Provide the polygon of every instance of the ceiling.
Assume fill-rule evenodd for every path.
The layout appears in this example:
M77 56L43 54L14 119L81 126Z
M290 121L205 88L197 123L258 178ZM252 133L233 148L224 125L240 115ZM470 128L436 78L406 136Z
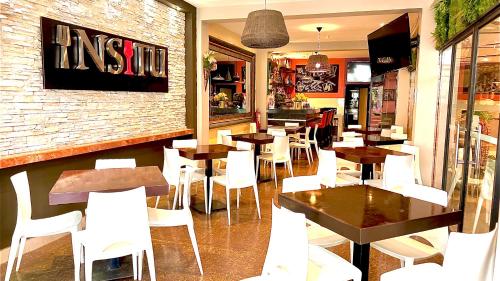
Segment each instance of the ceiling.
M351 15L347 16L306 18L288 19L285 20L291 43L316 42L318 34L316 28L318 26L322 26L321 38L321 42L349 41L366 41L367 35L403 14L399 13L397 14L363 15ZM245 24L244 20L239 21L216 23L240 36L242 34ZM418 25L418 13L410 13L410 26L412 30Z
M228 6L249 5L253 5L262 4L264 8L264 0L236 0L238 1L232 0L187 0L185 1L197 7L209 7ZM283 3L298 2L305 1L303 0L267 0L268 4L273 3Z

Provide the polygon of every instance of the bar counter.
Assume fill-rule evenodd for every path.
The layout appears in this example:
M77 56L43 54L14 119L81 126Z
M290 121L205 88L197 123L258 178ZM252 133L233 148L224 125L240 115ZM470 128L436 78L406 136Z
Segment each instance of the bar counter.
M285 109L282 108L278 109L268 109L267 114L268 124L273 125L284 125L285 122L297 122L301 124L299 125L304 125L309 122L320 118L320 109L312 109L314 108L306 109Z

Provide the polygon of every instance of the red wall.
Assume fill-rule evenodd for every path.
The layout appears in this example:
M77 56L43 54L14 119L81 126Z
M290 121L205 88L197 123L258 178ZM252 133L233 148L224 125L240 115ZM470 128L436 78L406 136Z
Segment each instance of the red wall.
M346 66L347 60L344 58L329 58L329 64L339 64L339 69L338 76L339 74L338 85L338 93L306 93L306 96L310 98L343 98L345 93ZM307 65L307 59L290 59L290 65L291 69L295 70L296 65ZM295 85L295 75L292 75L292 80ZM292 97L295 96L295 88L292 92Z

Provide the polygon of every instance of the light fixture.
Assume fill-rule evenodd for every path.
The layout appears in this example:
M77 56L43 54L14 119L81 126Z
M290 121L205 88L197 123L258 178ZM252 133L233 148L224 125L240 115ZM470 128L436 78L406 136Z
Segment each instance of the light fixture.
M282 13L275 10L267 10L267 0L265 0L265 9L251 12L248 15L242 35L241 39L241 43L249 48L264 49L281 47L289 43L289 37Z
M313 55L309 56L309 58L307 64L305 68L307 72L314 73L322 73L329 72L331 71L329 62L328 61L328 57L325 55L319 54L320 48L320 33L322 29L322 27L317 27L318 33L318 51L316 51Z

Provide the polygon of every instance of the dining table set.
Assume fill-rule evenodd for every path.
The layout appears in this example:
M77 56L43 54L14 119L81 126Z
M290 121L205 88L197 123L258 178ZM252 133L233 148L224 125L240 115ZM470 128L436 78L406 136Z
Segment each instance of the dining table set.
M372 146L367 142L367 146L324 148L328 150L334 150L338 158L360 164L361 168L361 185L279 194L279 204L295 212L304 213L308 219L349 239L354 242L353 257L353 264L363 272L363 280L368 280L370 247L369 243L439 227L460 224L463 214L461 210L455 210L386 190L363 184L365 180L372 179L374 174L373 165L383 163L388 155L409 155L403 152ZM49 194L49 204L54 205L87 202L90 192L112 192L128 190L144 185L147 197L168 195L168 185L159 168L155 166L147 166L130 169L109 169L69 170L62 173ZM194 148L179 148L179 155L192 160L201 160L205 162L205 175L208 179L213 176L213 160L227 157L230 151L235 151L236 147L220 144L209 144L207 145L198 145ZM261 145L272 144L275 136L259 131L255 133L238 134L232 135L232 140L248 142L254 144L254 160L261 154ZM205 212L204 202L192 200L191 207L200 212ZM223 202L214 202L211 210L216 210L226 208ZM303 127L289 129L286 133L293 134L301 131ZM375 134L367 134L367 137L380 137Z

